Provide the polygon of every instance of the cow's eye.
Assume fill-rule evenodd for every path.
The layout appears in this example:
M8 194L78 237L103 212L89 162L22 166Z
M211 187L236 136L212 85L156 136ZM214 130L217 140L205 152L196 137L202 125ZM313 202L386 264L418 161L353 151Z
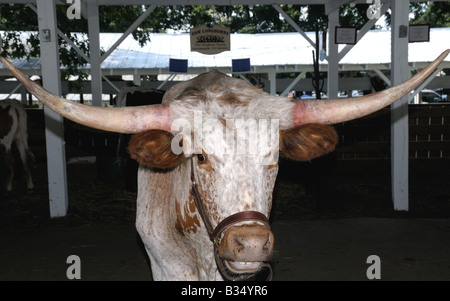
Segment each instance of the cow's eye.
M198 154L197 157L200 163L201 162L205 162L206 161L206 157L202 154Z

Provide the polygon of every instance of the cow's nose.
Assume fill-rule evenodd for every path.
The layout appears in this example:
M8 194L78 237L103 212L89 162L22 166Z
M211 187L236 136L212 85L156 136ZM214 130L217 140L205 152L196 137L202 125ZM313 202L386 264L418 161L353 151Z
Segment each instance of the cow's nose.
M267 226L255 225L244 225L242 226L234 226L228 229L222 238L219 250L219 254L223 259L241 262L248 262L265 261L269 260L272 254L274 241L274 236L271 230Z

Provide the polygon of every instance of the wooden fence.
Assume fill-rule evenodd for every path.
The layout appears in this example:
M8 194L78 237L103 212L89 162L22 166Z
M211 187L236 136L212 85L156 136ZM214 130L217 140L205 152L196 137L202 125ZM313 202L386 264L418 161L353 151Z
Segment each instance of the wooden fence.
M390 109L386 108L369 116L352 121L334 125L339 134L340 140L335 152L338 159L346 160L355 159L377 159L390 157ZM435 104L433 105L409 105L409 150L411 159L426 158L450 158L450 104ZM96 155L116 155L119 136L118 134L94 130L81 126L66 120L65 125L65 136L66 144ZM45 145L45 135L36 133L36 130L43 131L43 110L34 110L28 113L29 125L30 130L29 134L30 146Z
M432 105L409 105L409 159L450 158L450 104L434 104ZM340 140L336 150L337 157L340 159L357 159L390 158L390 108L386 108L364 118L336 125Z

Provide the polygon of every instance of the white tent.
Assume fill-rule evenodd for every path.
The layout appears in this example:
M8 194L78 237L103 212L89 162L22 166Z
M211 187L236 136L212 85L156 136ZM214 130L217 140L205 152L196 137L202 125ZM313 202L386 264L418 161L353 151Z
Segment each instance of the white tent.
M192 52L190 46L189 33L182 33L164 34L156 33L150 34L151 41L142 47L132 36L127 36L107 58L101 63L102 75L131 75L135 74L150 75L169 73L169 59L188 59L189 74L196 74L205 72L211 69L217 69L227 72L231 72L231 63L233 59L250 58L251 66L251 73L276 73L312 71L312 45L296 32L287 33L239 34L231 34L231 50L214 55L205 55L198 52ZM338 65L340 71L360 71L377 70L382 71L391 69L391 32L387 30L372 30L365 34L355 46L340 60ZM450 35L450 28L431 28L430 33L430 42L414 43L409 44L408 59L411 68L420 69L436 58L443 51L449 47L447 42ZM26 58L12 60L15 65L29 75L41 73L41 60L37 58L26 59ZM122 33L100 33L100 48L108 49L121 38ZM0 66L0 75L4 76L11 75L4 66ZM327 71L328 60L323 60L321 64L321 70ZM450 57L440 67L450 68ZM315 39L315 32L305 32L311 40ZM339 52L344 49L346 45L338 45ZM22 36L23 41L30 33L24 32ZM85 35L80 34L78 39L87 39ZM88 70L92 67L88 64L84 67Z

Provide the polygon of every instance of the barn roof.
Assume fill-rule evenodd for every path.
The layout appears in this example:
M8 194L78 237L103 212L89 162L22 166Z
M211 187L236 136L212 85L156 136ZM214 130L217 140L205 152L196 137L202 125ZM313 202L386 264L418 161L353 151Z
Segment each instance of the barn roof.
M104 60L101 66L103 74L107 75L142 74L151 74L168 73L169 59L188 59L189 73L200 73L214 68L230 73L232 59L250 58L252 72L266 72L274 69L278 72L307 71L312 70L312 46L297 32L292 33L236 34L231 35L231 50L214 55L206 55L196 52L191 52L189 34L185 33L162 34L156 33L149 35L152 41L141 47L131 35L126 38L109 57ZM386 30L379 30L368 32L342 59L339 64L341 70L381 70L390 68L391 54L390 48L391 32ZM416 43L409 43L409 61L419 68L432 60L448 47L448 40L450 36L450 28L432 28L430 34L430 42ZM40 58L31 58L30 60L22 59L15 59L14 64L28 73L40 73ZM101 33L100 38L101 47L106 50L120 38L121 33ZM3 65L0 68L0 75L9 74ZM305 33L314 41L315 32ZM321 62L323 70L326 71L327 60ZM450 67L450 58L447 58L445 63ZM346 45L339 45L341 50ZM23 37L30 33L22 33Z

